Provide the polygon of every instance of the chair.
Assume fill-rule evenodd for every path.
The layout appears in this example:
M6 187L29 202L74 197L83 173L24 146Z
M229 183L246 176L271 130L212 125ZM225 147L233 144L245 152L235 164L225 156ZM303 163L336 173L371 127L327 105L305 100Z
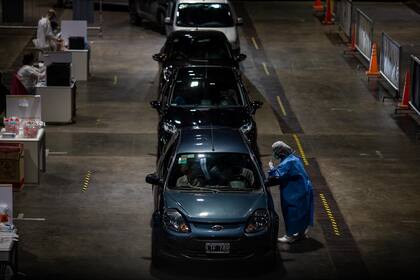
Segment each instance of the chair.
M11 95L28 95L28 92L18 77L16 73L15 73L12 78L10 90Z

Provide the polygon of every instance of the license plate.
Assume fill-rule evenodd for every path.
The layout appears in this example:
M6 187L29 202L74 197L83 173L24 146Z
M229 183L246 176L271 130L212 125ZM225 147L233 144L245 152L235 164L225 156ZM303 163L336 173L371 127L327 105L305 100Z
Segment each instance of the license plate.
M211 254L229 254L230 252L230 243L206 243L205 245L206 253Z

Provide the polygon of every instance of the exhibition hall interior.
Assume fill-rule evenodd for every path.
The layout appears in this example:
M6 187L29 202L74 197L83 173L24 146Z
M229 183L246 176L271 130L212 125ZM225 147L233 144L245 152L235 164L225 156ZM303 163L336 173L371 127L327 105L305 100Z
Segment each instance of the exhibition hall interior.
M0 0L0 279L42 280L119 279L417 279L420 258L420 1L285 0Z

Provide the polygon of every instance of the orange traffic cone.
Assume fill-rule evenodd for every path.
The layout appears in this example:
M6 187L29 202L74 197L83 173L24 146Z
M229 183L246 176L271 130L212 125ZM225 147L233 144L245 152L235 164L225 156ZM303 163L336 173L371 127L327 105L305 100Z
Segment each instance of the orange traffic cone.
M407 71L405 77L405 82L403 92L402 100L400 104L398 105L398 109L408 109L409 105L410 91L410 73L411 72Z
M351 41L349 47L349 51L355 51L356 49L356 29L354 23L352 27Z
M379 77L380 75L379 69L378 69L377 50L376 43L373 43L372 46L372 50L369 69L370 70L366 71L366 75L369 77Z
M315 0L315 2L313 6L313 8L315 11L322 12L323 10L323 6L321 0Z
M331 0L327 0L326 11L325 10L325 15L324 19L322 23L326 25L330 25L333 24L332 18L331 5Z

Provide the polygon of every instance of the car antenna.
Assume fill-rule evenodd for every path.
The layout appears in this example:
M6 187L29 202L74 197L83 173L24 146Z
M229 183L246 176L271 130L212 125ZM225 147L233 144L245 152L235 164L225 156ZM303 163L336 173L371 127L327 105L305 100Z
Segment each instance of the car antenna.
M211 135L212 150L213 153L215 151L214 144L214 138L213 131L213 127L212 123L210 123Z

